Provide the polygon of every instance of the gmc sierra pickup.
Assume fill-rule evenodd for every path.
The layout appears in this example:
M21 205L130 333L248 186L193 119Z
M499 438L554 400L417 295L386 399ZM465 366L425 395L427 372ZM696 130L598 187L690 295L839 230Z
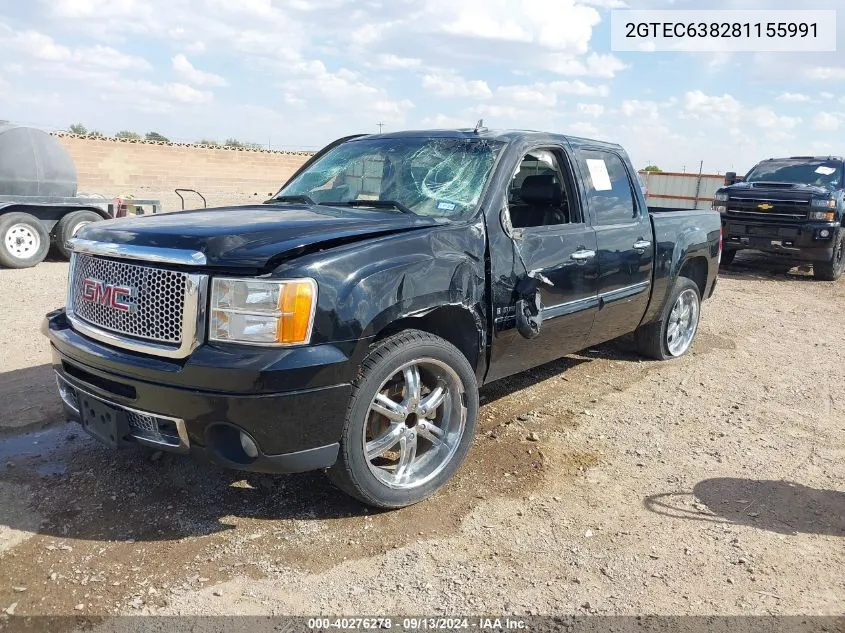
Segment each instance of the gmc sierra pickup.
M845 214L845 160L840 157L798 157L763 160L751 169L740 182L733 173L726 174L726 186L716 191L713 207L722 214L725 248L721 262L729 266L740 249L754 249L765 252L784 254L812 263L815 278L828 281L837 280L845 269L845 231L842 227Z
M714 292L721 247L719 216L713 210L649 213L627 154L619 145L537 132L494 132L480 126L475 129L399 133L339 139L312 157L273 198L260 205L184 212L90 224L73 241L67 307L48 314L43 328L51 343L59 393L70 417L111 448L135 442L165 450L197 453L227 467L272 474L324 469L341 489L374 507L400 507L422 500L443 485L456 471L470 448L478 417L478 386L634 331L641 351L659 360L681 356L689 349L698 328L701 301Z

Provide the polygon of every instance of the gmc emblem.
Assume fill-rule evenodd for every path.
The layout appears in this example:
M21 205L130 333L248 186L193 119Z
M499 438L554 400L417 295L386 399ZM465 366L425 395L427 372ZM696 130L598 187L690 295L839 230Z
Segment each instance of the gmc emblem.
M117 285L110 285L96 279L90 278L85 278L82 283L82 298L90 302L100 304L124 312L134 311L136 307L134 302L135 292L133 288Z

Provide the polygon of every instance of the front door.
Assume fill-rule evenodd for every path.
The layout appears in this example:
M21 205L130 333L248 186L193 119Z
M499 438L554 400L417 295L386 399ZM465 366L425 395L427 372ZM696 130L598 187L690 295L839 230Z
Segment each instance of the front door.
M528 152L522 157L509 184L505 215L511 226L510 235L499 226L490 226L493 297L494 339L488 380L499 378L557 359L584 346L598 307L598 259L595 230L585 221L564 147L543 147ZM539 336L530 340L522 337L515 329L516 280L534 270L553 284L540 283L543 311L543 320Z

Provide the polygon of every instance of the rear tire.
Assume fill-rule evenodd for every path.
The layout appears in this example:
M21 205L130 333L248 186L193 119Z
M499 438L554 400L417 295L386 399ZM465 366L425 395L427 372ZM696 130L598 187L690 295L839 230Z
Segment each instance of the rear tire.
M380 341L363 362L353 388L340 443L338 461L328 472L329 478L340 489L368 505L380 508L399 508L419 502L433 494L453 476L463 461L473 440L478 412L478 389L475 373L464 355L450 343L434 335L416 330L406 330Z
M31 214L19 212L14 212L0 215L0 265L10 268L20 269L34 266L44 260L48 252L50 245L49 234L40 221Z
M635 338L639 352L645 356L659 360L667 360L681 356L689 350L696 335L699 321L701 300L697 284L687 277L678 277L675 286L666 303L660 321L640 326L635 333Z
M103 218L95 212L87 210L79 210L67 214L59 220L54 231L54 240L57 251L64 257L69 259L71 252L68 242L80 229L88 224L102 220Z
M814 278L823 281L835 281L839 279L845 269L845 230L840 229L837 239L834 246L834 252L830 261L826 262L814 262L813 267Z
M721 255L720 266L730 266L733 262L738 251L736 250L723 250Z

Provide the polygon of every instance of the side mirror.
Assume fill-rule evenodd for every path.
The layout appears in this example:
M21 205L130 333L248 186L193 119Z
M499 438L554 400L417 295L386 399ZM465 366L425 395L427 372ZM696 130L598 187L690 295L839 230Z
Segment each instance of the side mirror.
M736 172L726 172L725 177L725 185L729 186L735 184L737 181L737 177Z

